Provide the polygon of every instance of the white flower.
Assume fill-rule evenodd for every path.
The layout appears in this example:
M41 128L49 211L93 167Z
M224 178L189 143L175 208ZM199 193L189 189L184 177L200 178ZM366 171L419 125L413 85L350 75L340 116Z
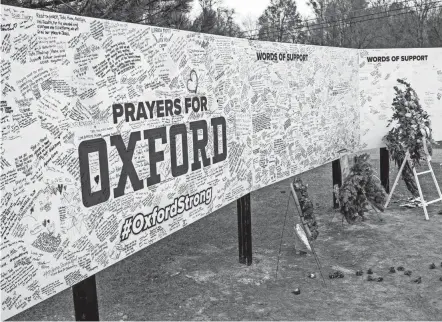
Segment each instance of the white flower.
M400 124L399 124L398 120L394 119L392 123L391 122L391 127L394 128L398 128Z
M411 117L411 113L406 113L405 116L407 117Z

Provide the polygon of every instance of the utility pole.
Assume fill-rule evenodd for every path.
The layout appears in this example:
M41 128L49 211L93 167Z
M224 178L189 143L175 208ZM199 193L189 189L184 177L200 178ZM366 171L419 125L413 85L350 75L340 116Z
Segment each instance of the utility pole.
M284 12L281 8L280 14L279 29L278 42L282 42L283 32L283 24L284 16Z

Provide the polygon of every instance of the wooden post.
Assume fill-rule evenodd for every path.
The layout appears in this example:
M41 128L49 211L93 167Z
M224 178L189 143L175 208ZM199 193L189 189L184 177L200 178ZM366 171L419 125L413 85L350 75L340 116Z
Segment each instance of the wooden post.
M95 276L94 274L86 279L78 283L72 287L73 292L74 306L76 321L99 321L98 303Z
M251 212L250 193L242 197L237 200L238 226L239 255L239 262L248 266L252 264L252 246L251 223Z
M390 193L389 176L389 166L390 168L389 159L389 153L386 147L380 149L380 177L381 183L387 193Z
M342 175L340 161L339 159L332 161L332 172L333 184L333 189L337 184L340 188L342 184ZM339 203L334 193L333 194L333 204L335 209L338 209L339 207Z

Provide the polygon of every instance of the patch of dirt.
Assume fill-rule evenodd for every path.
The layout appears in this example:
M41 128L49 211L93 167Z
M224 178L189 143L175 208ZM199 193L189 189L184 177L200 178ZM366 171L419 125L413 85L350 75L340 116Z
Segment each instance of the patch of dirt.
M320 274L313 255L295 256L293 218L295 210L292 202L285 220L289 191L289 179L252 193L253 265L247 266L238 263L237 218L235 202L199 221L97 274L100 315L101 320L442 320L442 314L442 232L442 215L436 214L442 207L440 202L429 207L430 221L425 221L422 208L408 209L399 207L397 202L393 202L386 212L378 216L374 213L368 214L366 221L351 225L341 222L341 215L331 208L332 198L331 167L330 163L301 175L304 182L309 183L309 191L315 206L321 233L314 245L322 265L327 287L322 286ZM13 320L73 320L72 295L68 290L16 316ZM392 200L409 197L401 182ZM404 272L388 273L391 266L403 266L413 273L407 277ZM374 272L373 277L383 277L383 282L368 282L366 272L370 267ZM328 279L328 273L340 270L345 274L344 278ZM442 178L440 167L434 163L437 179ZM301 295L291 294L296 287L301 289ZM431 182L428 178L423 180L423 186L430 186ZM392 164L391 183L394 179L396 170ZM422 284L411 282L421 275ZM430 197L434 197L434 189L427 188ZM307 274L316 272L316 278L310 279ZM437 269L429 269L430 263L436 263ZM356 276L356 270L363 270L363 276Z

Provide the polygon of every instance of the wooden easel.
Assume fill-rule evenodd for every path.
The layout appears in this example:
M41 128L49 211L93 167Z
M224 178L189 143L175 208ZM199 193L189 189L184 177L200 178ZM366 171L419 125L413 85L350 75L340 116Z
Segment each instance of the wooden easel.
M385 204L384 208L388 208L387 207L390 201L395 188L398 182L407 161L412 169L417 186L420 198L421 204L424 210L425 218L427 220L429 220L428 212L426 207L431 204L442 200L442 194L437 181L433 170L431 164L431 156L428 151L426 143L426 139L427 133L423 130L420 131L424 134L423 140L423 144L425 156L425 159L428 165L429 170L424 171L417 173L413 163L410 157L409 150L406 154L403 162L400 168L390 193ZM419 181L418 176L427 173L431 173L434 183L438 192L439 198L431 201L426 202L423 196L422 190Z
M322 278L323 284L326 288L327 285L325 281L325 279L322 272L322 267L321 265L318 257L312 243L310 242L312 235L307 223L305 221L302 215L302 211L296 192L292 181L290 184L291 192L291 194L294 200L297 211L301 221L302 227L308 238L308 243L313 254L319 270Z

